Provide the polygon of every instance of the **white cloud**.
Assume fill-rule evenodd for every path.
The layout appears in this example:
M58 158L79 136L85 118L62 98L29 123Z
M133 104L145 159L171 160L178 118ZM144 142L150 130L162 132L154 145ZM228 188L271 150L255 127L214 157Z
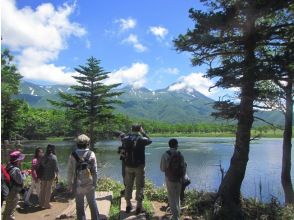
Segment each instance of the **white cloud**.
M214 83L208 79L203 77L203 73L192 73L189 75L180 77L178 82L174 84L169 87L169 91L176 91L180 90L185 89L190 92L191 92L194 90L196 90L207 96L210 96L214 93L208 91L210 87L214 85Z
M120 29L122 31L124 31L135 28L135 27L137 23L135 19L131 18L126 19L122 18L119 19L114 22L119 23Z
M132 64L131 67L122 67L118 70L113 71L109 74L109 78L105 80L105 83L109 85L110 84L122 83L131 85L136 88L139 88L144 86L146 82L146 78L145 77L148 72L149 68L147 64L138 62Z
M170 67L166 68L163 68L158 71L173 75L178 75L179 73L179 69L175 67Z
M133 34L130 34L127 38L122 41L122 43L125 43L130 44L134 47L137 52L143 52L147 50L147 47L146 47L142 44L139 42L137 35Z
M34 10L29 7L18 9L14 0L2 0L2 32L3 44L7 46L17 53L16 59L20 73L24 76L25 79L39 80L63 84L71 84L75 81L70 76L75 73L66 70L67 68L63 66L57 66L51 62L58 58L60 51L67 48L67 41L70 36L82 37L86 34L86 30L79 24L69 20L69 16L74 12L75 5L64 4L56 9L51 3L45 3L40 5Z
M168 29L165 28L161 26L153 26L149 28L149 31L155 36L159 39L164 39L165 37L168 33Z

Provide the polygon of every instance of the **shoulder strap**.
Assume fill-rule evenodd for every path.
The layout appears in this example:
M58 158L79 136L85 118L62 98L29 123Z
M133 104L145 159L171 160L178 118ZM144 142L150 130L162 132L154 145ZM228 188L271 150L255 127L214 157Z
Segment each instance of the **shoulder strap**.
M172 155L171 151L169 150L165 152L170 156Z
M87 153L85 159L84 157L84 161L87 161L85 162L89 161L89 160L91 156L92 152L90 149Z
M79 157L76 152L77 151L73 151L72 154L73 157L75 158L76 162L80 162L81 161Z
M80 158L76 152L75 150L73 153L72 151L72 156L74 157L77 162L83 162ZM84 159L84 161L89 161L90 157L91 157L92 151L89 150L86 155Z

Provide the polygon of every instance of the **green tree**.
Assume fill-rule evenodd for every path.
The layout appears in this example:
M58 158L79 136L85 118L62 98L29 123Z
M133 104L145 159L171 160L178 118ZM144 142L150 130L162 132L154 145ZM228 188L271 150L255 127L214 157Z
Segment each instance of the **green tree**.
M242 219L240 193L241 185L245 175L247 163L249 158L250 133L254 118L254 101L258 94L256 91L256 84L263 76L258 58L259 58L258 49L270 40L279 27L274 24L267 21L267 16L274 16L278 11L282 11L287 9L291 1L264 0L246 0L242 1L226 0L202 0L208 4L209 8L209 12L204 12L190 9L190 18L195 21L195 26L193 30L189 30L185 35L181 35L175 40L175 44L178 51L185 51L193 53L192 65L201 65L206 64L210 66L207 77L218 79L215 86L226 88L238 87L240 90L239 98L241 103L236 104L230 101L218 101L215 106L220 112L215 115L227 118L233 118L238 120L237 126L236 139L234 151L229 168L219 188L217 201L221 208L216 212L219 217L224 215L226 219Z
M79 67L74 69L79 73L79 76L73 76L73 78L77 80L77 84L70 87L75 90L75 94L71 94L59 93L62 100L61 102L57 102L51 101L52 104L67 108L74 117L76 121L73 123L77 123L81 122L86 128L85 132L88 132L91 140L90 147L93 149L97 139L97 135L96 131L98 127L106 123L111 119L115 117L112 112L114 104L118 103L117 99L112 99L112 98L121 94L120 92L115 92L112 90L121 84L106 85L102 82L108 78L108 74L100 65L100 61L93 57L92 57L87 60L87 62L85 66L80 65Z
M268 16L266 20L269 24L280 27L275 30L271 40L266 43L261 49L259 62L264 66L263 70L266 81L261 81L260 101L264 103L271 108L278 108L285 114L285 120L283 138L283 148L282 167L281 180L284 191L285 199L285 203L294 203L294 192L291 177L291 161L292 139L293 113L293 97L294 75L294 2L291 3L287 9L272 16ZM271 76L271 81L266 77L269 75Z
M19 73L13 61L13 57L10 53L8 49L4 49L1 53L1 112L2 136L2 140L9 140L13 131L15 131L15 124L17 120L18 116L18 111L22 103L21 101L13 99L13 96L17 95L19 91L19 84L22 77Z

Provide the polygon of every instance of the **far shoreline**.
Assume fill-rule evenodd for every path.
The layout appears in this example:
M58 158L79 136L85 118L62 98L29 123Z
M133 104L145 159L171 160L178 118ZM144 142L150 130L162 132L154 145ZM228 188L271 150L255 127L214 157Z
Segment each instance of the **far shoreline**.
M159 138L161 137L166 138L170 137L185 138L235 138L235 134L225 133L217 133L219 134L211 133L162 133L149 133L148 135L152 138ZM45 139L21 140L22 143L38 141L44 141L59 142L63 141L74 142L74 137L49 137ZM262 136L252 135L252 137L256 137L256 140L265 139L263 138L279 139L283 138L283 134L263 134ZM116 140L116 138L102 138L97 141L97 142L101 141L105 141Z

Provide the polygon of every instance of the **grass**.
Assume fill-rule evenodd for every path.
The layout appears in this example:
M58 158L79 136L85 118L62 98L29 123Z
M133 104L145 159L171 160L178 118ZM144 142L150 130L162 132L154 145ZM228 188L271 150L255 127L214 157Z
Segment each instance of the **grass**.
M101 191L112 191L113 193L113 197L112 204L110 210L110 215L109 219L111 220L115 220L119 219L120 209L120 193L124 188L123 184L120 183L110 178L104 178L98 180L96 190Z

